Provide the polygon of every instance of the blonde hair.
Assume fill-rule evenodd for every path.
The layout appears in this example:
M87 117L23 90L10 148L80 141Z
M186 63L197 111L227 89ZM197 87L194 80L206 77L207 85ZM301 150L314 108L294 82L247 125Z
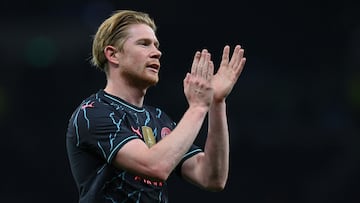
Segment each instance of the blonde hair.
M127 31L130 25L137 24L145 24L151 27L156 32L156 26L154 20L146 13L137 11L129 10L117 10L108 18L100 25L93 39L91 64L105 72L107 72L107 60L104 53L105 46L111 45L121 50L128 36Z

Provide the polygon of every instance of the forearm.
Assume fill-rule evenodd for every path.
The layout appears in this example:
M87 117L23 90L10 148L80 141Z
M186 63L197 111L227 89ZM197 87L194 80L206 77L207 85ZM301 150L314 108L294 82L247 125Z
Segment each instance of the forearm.
M158 161L158 165L162 167L165 173L170 174L180 161L185 153L189 150L199 132L207 113L207 108L190 107L184 114L173 131L150 149L154 153L151 153L153 158ZM159 164L159 159L161 161Z
M205 152L204 164L204 168L206 168L206 173L208 177L223 183L224 185L228 177L229 159L229 136L227 119L226 110L226 105L225 101L217 102L219 103L214 102L210 108L209 114L208 125L208 135L206 140L204 152Z

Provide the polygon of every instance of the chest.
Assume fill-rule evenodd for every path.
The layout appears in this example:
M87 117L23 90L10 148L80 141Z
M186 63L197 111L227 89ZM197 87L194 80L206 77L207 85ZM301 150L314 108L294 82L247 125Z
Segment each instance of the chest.
M159 113L155 112L143 111L145 112L131 112L125 117L128 123L131 131L135 133L150 147L170 133L174 129L173 122L167 117L163 116Z

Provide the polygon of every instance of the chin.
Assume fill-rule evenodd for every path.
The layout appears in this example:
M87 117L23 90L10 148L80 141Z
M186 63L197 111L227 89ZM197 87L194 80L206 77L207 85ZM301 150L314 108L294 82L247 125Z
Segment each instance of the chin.
M156 86L158 82L158 80L154 81L151 83L151 86Z
M156 78L149 79L151 78L148 79L150 80L144 81L147 85L147 86L151 87L149 86L154 86L158 83L159 79L158 78L154 79Z
M158 83L159 79L158 77L152 77L150 78L149 78L148 82L152 84L152 85L156 85Z

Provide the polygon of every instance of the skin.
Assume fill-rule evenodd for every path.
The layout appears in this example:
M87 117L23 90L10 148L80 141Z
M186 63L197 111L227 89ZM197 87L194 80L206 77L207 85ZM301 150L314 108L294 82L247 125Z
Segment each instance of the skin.
M173 131L159 142L150 148L140 139L131 140L119 150L114 160L113 164L140 176L154 180L165 181L195 140L206 117L208 114L208 133L205 145L204 151L186 160L183 164L181 170L183 177L190 182L206 190L219 191L224 189L228 177L229 163L229 136L226 111L226 100L242 71L246 60L243 56L244 50L237 44L230 59L230 46L224 46L222 58L218 71L214 75L214 65L211 59L211 54L205 49L195 53L190 73L187 74L183 82L185 95L189 106ZM129 29L129 38L125 41L123 49L119 50L112 46L108 46L103 50L108 60L109 69L105 91L119 97L136 106L142 107L145 94L148 88L156 84L159 79L158 73L160 68L160 61L161 53L158 48L159 43L153 30L145 24L134 24Z

